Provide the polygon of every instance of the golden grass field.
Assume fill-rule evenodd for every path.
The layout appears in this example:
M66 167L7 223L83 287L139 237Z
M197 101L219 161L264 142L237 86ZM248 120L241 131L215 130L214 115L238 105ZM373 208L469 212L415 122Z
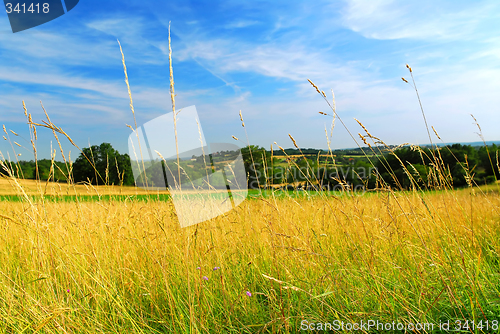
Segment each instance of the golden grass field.
M14 179L0 178L0 195L18 195L20 190L17 184L19 184L27 195L41 195L41 194L50 196L65 195L85 195L89 196L98 195L138 195L152 193L169 194L168 190L158 191L148 191L142 188L129 186L100 185L80 184L69 184L65 182L44 182L32 180Z
M0 333L294 333L304 330L311 332L349 332L329 325L375 321L401 324L407 333L446 333L439 326L449 320L451 328L473 333L500 333L500 184L478 187L467 170L469 188L453 189L438 158L434 157L434 184L424 189L417 186L411 172L404 170L413 183L410 190L383 187L371 192L296 192L289 196L279 196L279 192L268 191L267 195L250 197L232 211L196 225L180 228L172 201L133 187L101 186L48 183L16 179L11 172L0 180ZM36 140L35 126L45 127L66 137L74 144L70 137L47 118L45 125L31 122L31 115L25 112L30 124L30 135ZM175 111L172 68L170 67L172 104ZM359 332L378 333L381 329L369 328ZM340 121L333 100L332 115ZM368 138L380 141L365 129ZM325 99L327 95L310 81ZM66 201L56 201L53 197L70 198ZM132 111L135 119L131 93L128 86ZM127 82L125 62L122 57Z
M451 319L495 321L500 313L500 199L498 190L491 186L487 189L471 189L436 192L381 192L362 195L280 199L274 198L247 200L236 209L222 216L191 227L179 228L172 202L121 200L57 203L35 198L32 203L0 201L0 222L2 241L0 249L0 328L3 332L76 333L118 332L157 333L296 332L304 320L311 322L354 321L373 319L404 322L438 322L447 318ZM25 182L25 193L36 188L34 182ZM7 188L3 179L2 192Z

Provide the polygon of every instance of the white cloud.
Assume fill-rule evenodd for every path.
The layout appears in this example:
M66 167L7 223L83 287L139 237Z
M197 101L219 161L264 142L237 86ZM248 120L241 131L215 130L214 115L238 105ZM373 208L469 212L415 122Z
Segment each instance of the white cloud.
M260 23L259 21L253 20L238 20L236 21L235 21L225 25L225 28L228 29L240 28L244 28L255 25Z
M328 108L305 79L309 78L329 94L330 87L336 91L338 113L348 122L353 117L357 117L371 125L372 130L392 143L408 141L426 143L426 130L417 131L423 124L415 95L411 88L402 82L398 74L386 76L362 61L343 61L335 57L335 50L323 50L310 46L300 39L286 43L273 42L256 45L249 41L216 39L211 40L205 36L191 37L182 40L186 46L177 53L183 61L195 58L208 69L222 78L238 72L256 73L279 80L290 81L296 94L288 105L277 97L268 100L261 96L254 96L241 105L250 117L265 117L278 129L284 124L277 120L285 114L304 124L310 115ZM410 58L415 60L416 74L429 118L433 125L443 125L442 135L453 140L462 140L453 129L468 125L468 117L465 111L474 107L485 118L492 120L499 119L487 107L499 102L493 92L498 85L495 74L488 80L479 63L469 62L465 67L463 55L446 54L446 48L422 48L421 44L416 46L419 52L412 52ZM454 68L444 68L436 62L446 56L454 56ZM378 63L387 55L383 54L371 54L369 64ZM459 133L473 141L473 133ZM406 75L402 59L400 75ZM400 16L408 15L398 9L394 13ZM291 132L297 125L287 123ZM395 34L399 28L384 33ZM383 19L390 15L391 11L384 13ZM372 9L368 8L364 15L369 15ZM443 28L443 36L449 33ZM392 38L397 35L386 35Z
M475 32L477 27L485 20L494 20L491 14L498 9L498 5L492 2L477 1L468 3L448 2L437 2L430 0L407 2L400 2L393 0L374 0L370 1L356 0L348 0L346 4L341 20L346 27L368 38L379 39L401 39L405 38L416 39L448 39L455 40L464 38L468 39Z
M102 65L119 59L119 52L116 51L117 45L116 41L100 41L93 39L81 38L77 38L70 33L56 32L33 31L29 30L25 33L21 34L0 34L0 48L2 51L3 64L16 63L22 64L27 67L35 67L39 66L41 62L45 64L52 64L57 66L66 65L85 65L91 62L98 62Z
M89 79L81 77L77 75L61 74L56 70L48 73L40 71L35 72L22 68L8 68L4 66L0 66L0 80L11 82L27 84L35 84L58 87L70 88L91 91L113 97L121 97L126 96L126 88L124 93L123 88L119 88L117 84L103 79Z
M299 83L306 82L308 78L320 84L349 78L354 80L359 74L353 68L326 60L326 54L318 50L307 50L305 46L298 43L291 43L287 45L277 45L269 44L255 45L240 41L220 40L205 40L199 41L184 41L185 47L175 53L180 60L186 61L190 58L195 59L212 72L219 75L235 72L251 72L278 79L285 79Z

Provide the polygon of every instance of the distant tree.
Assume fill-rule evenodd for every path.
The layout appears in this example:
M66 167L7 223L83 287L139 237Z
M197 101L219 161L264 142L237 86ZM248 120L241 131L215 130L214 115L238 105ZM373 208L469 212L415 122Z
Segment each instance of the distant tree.
M482 175L483 179L489 179L492 183L495 179L500 180L500 171L497 162L498 155L499 153L500 147L494 144L487 148L483 146L479 148L478 155L479 162L479 166L483 171Z
M483 147L478 149L469 145L454 144L447 147L443 147L433 151L428 148L422 148L422 155L419 151L406 147L395 150L393 153L386 155L384 159L379 160L378 168L384 180L397 188L407 188L411 186L411 182L401 163L403 163L407 170L412 176L416 182L423 186L433 180L428 178L429 172L432 168L435 174L438 173L440 178L444 176L454 187L460 187L467 186L467 174L474 175L474 179L481 183L486 182L490 182L495 180L494 161L490 162L485 148ZM495 157L497 148L496 146L488 147L491 157ZM437 165L440 169L439 173L435 170Z
M265 148L253 145L249 145L251 146L244 147L241 151L248 179L248 186L250 189L259 187L266 184L266 177L269 177L270 167L272 165L271 160L271 155L270 151L266 151ZM279 159L274 158L276 163Z
M133 185L134 181L130 160L128 154L121 154L108 143L103 143L98 146L94 145L89 148L84 148L83 151L73 164L73 175L75 182L89 181L94 185L98 184ZM107 171L107 180L106 177L106 169Z
M13 174L17 177L27 179L37 179L37 177L41 180L45 180L49 179L56 181L65 181L67 177L65 172L67 168L63 162L53 161L49 159L41 159L36 162L32 160L30 161L20 161L16 163L8 163L4 162L9 168ZM3 169L0 173L1 175L5 175L9 174L5 171Z

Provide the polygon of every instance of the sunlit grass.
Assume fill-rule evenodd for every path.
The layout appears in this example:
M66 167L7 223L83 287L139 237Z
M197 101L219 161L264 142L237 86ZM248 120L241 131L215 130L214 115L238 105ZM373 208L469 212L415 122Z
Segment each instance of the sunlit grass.
M0 250L0 329L6 332L32 331L38 328L42 332L164 332L257 332L294 332L303 320L314 322L350 321L374 319L389 322L436 322L449 319L496 319L500 311L500 222L498 193L450 191L439 193L373 193L368 196L276 199L272 197L245 202L235 210L208 222L182 229L178 225L172 203L164 201L99 201L72 203L0 203L2 238Z

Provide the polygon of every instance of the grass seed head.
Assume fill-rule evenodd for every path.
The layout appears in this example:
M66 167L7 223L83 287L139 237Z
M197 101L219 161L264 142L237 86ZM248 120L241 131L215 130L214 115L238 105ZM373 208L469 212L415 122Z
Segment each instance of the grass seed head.
M332 88L332 108L334 115L335 118L336 109L336 105L335 96Z
M294 145L297 149L299 148L295 140L291 135L292 134L288 134Z
M27 116L27 110L24 100L22 101L24 112L26 118Z
M239 114L240 118L240 120L242 123L242 127L245 127L245 123L244 123L241 110L240 110Z
M365 145L369 146L369 144L366 140L364 136L359 133L358 134L360 138L361 138Z
M370 134L366 128L358 119L354 118L356 121L363 129L370 138L376 138Z
M281 146L276 143L278 142L274 142L274 143L278 148L284 152L284 150Z
M307 79L310 84L314 87L319 94L321 94L321 92L317 86L309 79Z
M432 126L431 126L434 132L437 137L437 138L441 140L441 138L438 134L434 127Z

